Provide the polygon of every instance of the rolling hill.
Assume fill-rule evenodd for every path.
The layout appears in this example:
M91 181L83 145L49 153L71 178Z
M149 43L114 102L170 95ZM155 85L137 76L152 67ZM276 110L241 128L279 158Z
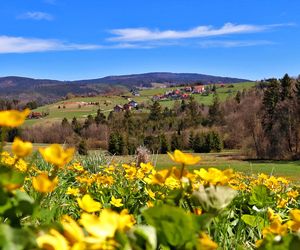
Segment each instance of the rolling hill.
M0 98L17 99L23 101L30 101L34 100L41 104L50 103L62 99L69 93L80 95L90 96L104 94L117 94L133 87L148 87L152 86L152 83L163 83L167 85L186 84L200 82L204 84L217 83L236 83L250 81L246 79L240 79L236 78L215 76L191 73L178 73L156 72L155 73L135 74L130 75L110 76L96 79L69 81L63 81L47 79L37 79L12 76L0 78Z

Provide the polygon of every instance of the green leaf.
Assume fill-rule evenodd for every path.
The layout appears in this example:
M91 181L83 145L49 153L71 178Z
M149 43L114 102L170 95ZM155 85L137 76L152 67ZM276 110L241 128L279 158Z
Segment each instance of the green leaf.
M26 174L16 171L16 170L4 167L1 167L0 170L0 183L4 186L8 185L9 184L22 185L24 181L25 175Z
M241 218L246 224L251 226L252 227L259 227L261 230L265 225L265 221L262 217L258 216L244 214Z
M1 206L5 205L8 199L7 194L2 188L0 185L0 206Z
M273 200L269 190L266 186L262 185L257 186L253 187L250 198L249 203L250 205L254 205L259 208L263 208L273 204Z
M3 250L18 250L33 249L34 240L34 237L28 230L24 229L16 229L12 228L8 225L3 224L1 225L0 226L0 249Z
M208 227L212 220L215 216L214 214L206 213L205 214L199 215L192 215L194 226L194 227L196 231L200 231L206 229Z
M187 242L193 242L196 232L193 221L192 216L185 213L185 211L179 208L166 205L161 205L163 206L154 207L143 211L143 215L145 218L147 223L155 228L157 233L157 236L159 243L165 245L165 246L180 247L184 246Z
M153 250L157 249L157 241L156 232L155 228L151 226L139 225L137 226L136 226L131 230L130 235L131 238L139 248L140 249Z

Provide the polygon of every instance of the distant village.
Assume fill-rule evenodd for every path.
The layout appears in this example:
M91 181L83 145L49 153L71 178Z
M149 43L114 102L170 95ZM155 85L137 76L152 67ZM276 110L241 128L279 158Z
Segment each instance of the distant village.
M175 88L171 90L165 91L165 93L163 94L158 94L151 97L152 101L156 101L177 100L184 100L189 98L191 94L202 94L209 93L210 89L210 85L198 85L194 86L187 86L180 88ZM123 105L116 105L114 108L114 112L120 112L135 109L137 109L139 104L136 101L132 100L127 103ZM137 89L133 89L129 92L131 92L132 96L140 96L139 90ZM222 87L222 83L220 86Z
M158 95L154 95L152 98L153 101L175 100L182 100L187 99L189 98L191 94L202 94L206 92L206 89L204 85L199 85L195 86L187 86L182 88L178 88L173 90L166 91L164 94Z

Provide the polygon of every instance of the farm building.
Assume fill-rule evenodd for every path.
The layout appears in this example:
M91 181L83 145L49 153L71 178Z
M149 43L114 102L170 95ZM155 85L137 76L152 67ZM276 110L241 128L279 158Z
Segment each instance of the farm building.
M199 86L194 86L193 89L193 93L199 94L205 92L205 86L203 85L197 85Z
M114 112L122 112L124 110L122 106L120 105L116 105L114 108Z
M133 108L135 108L139 105L138 104L136 101L132 100L127 104L129 105Z

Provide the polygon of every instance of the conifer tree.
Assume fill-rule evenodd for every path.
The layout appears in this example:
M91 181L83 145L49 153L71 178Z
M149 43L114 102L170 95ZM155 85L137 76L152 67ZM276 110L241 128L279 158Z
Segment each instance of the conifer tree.
M223 124L224 120L224 117L222 112L221 107L220 101L218 96L216 93L213 98L213 102L211 106L209 108L209 115L208 113L209 124L212 125L216 124L217 125Z
M162 111L161 105L160 105L158 101L156 101L151 105L150 109L149 120L158 121L161 119Z
M109 137L108 148L108 150L111 154L118 155L120 150L119 149L119 141L118 137L116 133L111 133Z
M287 98L291 98L292 94L292 80L289 76L288 74L285 74L283 78L281 80L281 99L282 101L286 99Z
M166 154L170 149L169 150L169 145L165 135L163 133L160 137L160 153L162 154Z
M100 109L97 110L97 115L95 117L95 119L94 119L97 125L101 124L105 124L106 122L106 118L104 114L102 113Z
M87 145L85 140L81 140L78 146L78 153L81 155L88 155Z

